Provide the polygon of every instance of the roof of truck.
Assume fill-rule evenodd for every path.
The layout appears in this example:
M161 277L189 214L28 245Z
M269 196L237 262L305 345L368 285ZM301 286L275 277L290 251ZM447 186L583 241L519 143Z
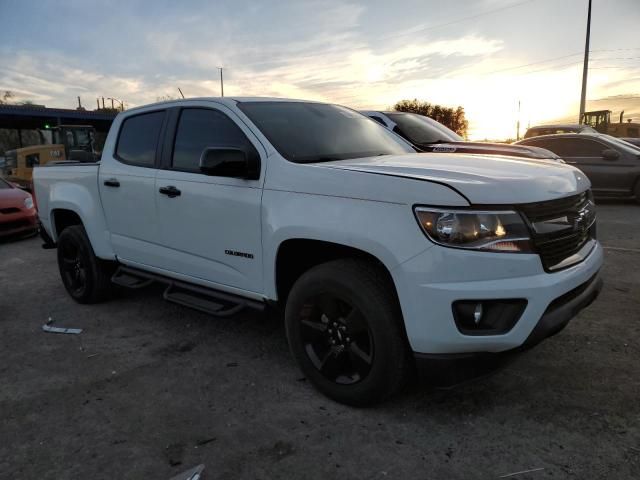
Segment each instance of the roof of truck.
M194 101L214 101L218 103L227 104L258 102L294 102L317 103L323 103L312 100L271 97L237 97L197 97L169 100L142 105L130 108L124 112L133 111L157 105L164 105L188 103Z

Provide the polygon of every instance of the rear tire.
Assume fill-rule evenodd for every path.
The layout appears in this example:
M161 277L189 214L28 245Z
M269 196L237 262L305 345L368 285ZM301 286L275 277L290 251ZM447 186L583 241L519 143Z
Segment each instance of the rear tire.
M112 293L111 277L115 269L115 263L102 260L96 257L90 243L83 225L73 225L64 229L58 239L57 257L60 274L64 285L71 297L79 303L87 304L100 302L106 300Z
M285 312L285 321L288 341L292 353L306 377L318 390L338 402L358 406L370 405L385 400L400 390L405 383L410 370L410 352L403 326L403 320L394 291L394 287L383 270L371 262L357 259L340 259L316 266L305 273L296 281L289 295Z

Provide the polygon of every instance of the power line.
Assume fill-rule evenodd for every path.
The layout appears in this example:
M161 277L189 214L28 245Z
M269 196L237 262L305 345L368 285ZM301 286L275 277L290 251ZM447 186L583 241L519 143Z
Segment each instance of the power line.
M572 54L549 58L542 60L496 70L479 74L480 76L491 75L508 71L511 71L554 61L577 56L583 54L583 52L577 52ZM577 61L573 62L565 63L558 65L553 65L540 69L531 71L521 72L524 75L557 68L561 68L565 66L575 65L583 62L581 61ZM599 58L593 58L592 61L627 60L639 59L640 57L603 57ZM451 73L458 73L467 70L477 68L474 64L457 70ZM629 68L629 66L621 66L619 67L610 67L613 68ZM591 67L594 68L603 68L601 67Z
M625 51L636 50L640 50L640 47L635 47L631 48L627 48L609 49L604 49L590 50L590 52L601 52L620 51Z
M418 29L414 28L408 29L408 31L393 33L377 37L382 39L413 35L427 31L444 27L474 19L491 14L520 6L524 4L530 3L537 0L525 0L520 2L515 3L476 14L471 16L464 17L439 24L427 26Z

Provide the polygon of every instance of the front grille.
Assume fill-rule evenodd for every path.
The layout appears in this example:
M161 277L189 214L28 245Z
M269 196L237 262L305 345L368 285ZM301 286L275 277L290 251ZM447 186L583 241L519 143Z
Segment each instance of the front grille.
M569 197L549 201L539 202L522 205L520 208L531 222L557 217L570 211L577 212L589 199L588 191L581 194Z
M25 227L29 227L31 224L28 219L17 220L8 222L4 222L0 223L0 232L5 232Z
M559 270L563 261L580 251L583 246L591 239L595 237L595 210L589 191L582 194L550 201L522 205L520 209L530 222L534 247L539 254L545 270L550 271ZM562 265L562 269L569 266L573 263ZM577 257L576 262L581 260Z
M20 209L15 207L10 207L6 208L0 208L0 213L5 214L11 214L20 212Z

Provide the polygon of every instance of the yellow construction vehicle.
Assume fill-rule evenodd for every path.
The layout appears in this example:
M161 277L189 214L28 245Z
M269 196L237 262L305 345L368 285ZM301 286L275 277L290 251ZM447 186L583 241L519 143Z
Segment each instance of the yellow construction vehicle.
M100 159L94 148L94 140L95 132L94 127L86 125L62 125L45 130L51 132L51 142L48 143L43 131L38 131L42 144L5 151L5 163L0 173L8 180L19 185L24 188L30 189L33 169L34 167L41 166L53 161L63 161L67 160L83 162L94 162Z
M640 137L640 123L632 123L630 118L626 123L623 121L624 111L620 113L619 123L611 123L611 110L601 110L597 111L584 112L583 123L592 127L601 133L609 134L615 137L621 137L636 138Z

